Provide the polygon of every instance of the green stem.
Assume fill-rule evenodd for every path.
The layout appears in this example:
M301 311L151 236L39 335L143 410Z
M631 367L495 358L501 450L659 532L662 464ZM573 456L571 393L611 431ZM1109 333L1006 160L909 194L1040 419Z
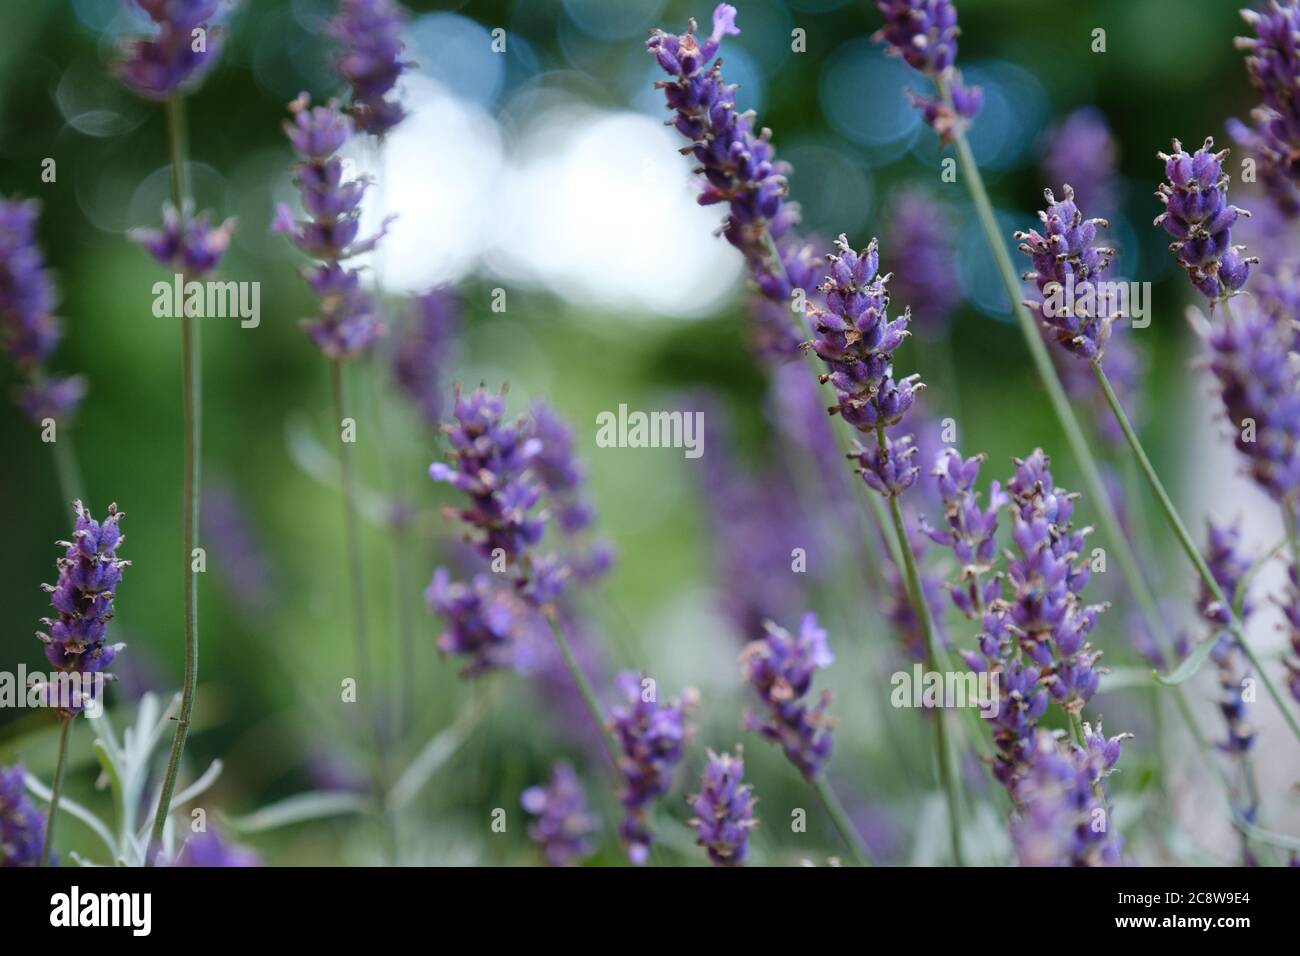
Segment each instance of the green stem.
M63 717L59 740L57 761L52 783L47 822L40 863L40 867L47 867L51 856L55 830L55 826L60 800L65 769L69 736L73 718Z
M620 752L618 744L606 723L605 715L587 678L580 666L563 631L563 627L551 611L545 615L567 668L580 693L614 766L619 766Z
M359 681L373 700L375 689L370 686L371 664L366 622L366 604L360 535L357 515L356 494L352 463L351 442L341 440L340 459L340 477L343 503L348 575L352 601L352 625L354 644L354 661ZM330 360L331 390L335 422L334 427L342 430L346 406L341 359Z
M1124 434L1137 461L1183 551L1191 562L1210 596L1224 608L1229 617L1228 628L1235 641L1249 660L1295 736L1300 740L1300 724L1264 668L1262 662L1247 642L1238 616L1213 575L1187 529L1143 447L1099 362L1093 362L1093 371L1104 396Z
M925 600L918 567L908 541L901 505L896 494L889 497L889 508L905 574L908 596L922 631L929 667L933 670L941 669L945 658L936 640L929 607ZM947 739L946 714L944 708L937 708L933 714L935 729L935 744L940 782L945 794L949 821L949 832L954 863L959 866L965 865L962 851L960 805L953 756ZM886 439L882 428L877 428L877 436L880 447L884 449Z
M861 835L852 822L838 796L823 775L812 779L812 785L830 816L836 829L852 853L859 866L868 867L873 865L869 851Z
M192 715L196 687L199 646L197 578L194 570L193 557L200 514L201 409L200 344L198 327L194 316L184 309L181 317L184 438L183 493L183 540L185 656L181 703L173 742L161 789L146 857L146 865L152 866L160 848ZM179 215L185 207L185 132L183 98L174 94L166 103L172 201Z
M65 507L76 501L85 501L81 474L76 453L71 438L65 434L51 442L51 450L61 494Z

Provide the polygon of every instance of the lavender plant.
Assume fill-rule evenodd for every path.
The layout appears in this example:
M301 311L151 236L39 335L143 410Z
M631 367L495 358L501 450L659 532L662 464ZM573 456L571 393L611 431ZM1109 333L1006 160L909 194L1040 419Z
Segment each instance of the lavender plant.
M23 767L0 767L0 867L29 867L42 865L43 849L43 833L38 812L25 792Z
M1300 145L1300 106L1296 94L1296 81L1300 74L1300 58L1295 37L1300 28L1300 7L1292 0L1270 0L1263 11L1243 9L1240 15L1254 31L1256 36L1235 38L1237 48L1247 52L1246 65L1250 82L1260 96L1261 104L1251 113L1252 125L1235 120L1229 121L1229 129L1238 142L1255 154L1259 164L1258 179L1288 216L1295 216L1300 209L1296 188L1300 180L1300 169L1295 161Z
M113 70L124 85L138 96L165 104L170 169L171 209L159 233L138 237L159 261L199 273L213 269L228 240L227 226L211 232L205 220L189 219L183 98L215 63L220 47L220 31L208 22L218 14L220 0L134 0L157 28L153 35L129 40ZM150 866L157 854L189 728L196 686L199 647L197 593L193 554L200 521L201 397L199 328L187 308L181 318L182 374L184 431L183 508L185 661L181 708L146 858Z
M618 832L632 863L643 864L649 860L654 837L649 824L649 812L654 802L669 791L677 765L681 762L692 730L687 720L699 696L689 687L679 699L664 704L658 703L653 683L635 672L624 671L615 680L621 702L610 709L609 725L617 745L616 762L622 781L620 800L625 810Z
M59 575L56 585L45 585L58 617L41 619L48 632L37 632L49 663L60 673L112 676L105 673L125 645L106 642L107 623L112 619L117 586L129 562L117 558L117 550L123 539L118 525L122 516L112 504L101 523L78 501L72 504L76 515L72 541L57 542L67 550L58 563ZM47 865L52 848L72 720L94 701L95 684L72 686L70 695L59 686L47 685L45 689L61 720L59 747L41 865Z
M695 815L689 824L697 832L697 843L706 849L710 861L717 866L741 866L747 860L749 832L759 824L753 813L756 801L750 785L743 784L744 770L742 748L737 744L735 754L707 752L707 764L702 774L700 793L690 798L691 807Z
M430 427L439 428L443 419L446 396L446 384L443 378L459 324L459 304L451 290L439 288L412 298L410 306L412 315L405 330L398 339L392 362L393 379L401 392Z
M580 780L570 764L560 763L553 768L548 784L526 788L521 797L522 806L534 819L528 829L529 836L537 844L546 863L552 866L565 866L579 864L594 852L593 836L600 828L599 820L590 812Z

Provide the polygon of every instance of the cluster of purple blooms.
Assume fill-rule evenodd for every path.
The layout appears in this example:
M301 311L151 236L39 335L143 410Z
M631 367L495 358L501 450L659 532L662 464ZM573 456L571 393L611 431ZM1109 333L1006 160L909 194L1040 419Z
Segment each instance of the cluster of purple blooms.
M214 827L202 832L190 834L172 866L179 867L219 868L252 868L264 866L260 856L251 850L231 842Z
M952 316L961 301L960 283L955 271L956 251L952 238L956 229L950 209L922 189L908 188L897 193L890 207L888 234L891 238L896 266L892 274L892 292L914 312L916 329L928 337L939 337L946 331Z
M148 16L157 30L152 36L134 38L127 42L116 71L121 81L139 97L154 100L165 100L192 87L216 61L220 46L220 29L208 25L216 17L221 5L220 0L134 0L134 4Z
M809 304L815 335L810 347L830 370L820 378L834 387L838 403L829 409L862 433L877 433L877 448L856 447L852 457L857 459L861 476L868 485L886 497L897 495L914 483L919 472L912 459L916 452L911 435L889 435L884 431L902 420L923 387L916 374L896 380L892 362L893 354L909 335L910 312L894 320L889 317L888 275L880 275L878 246L875 239L860 253L854 251L842 235L837 242L840 254L829 258L830 271L819 289L824 293L824 306Z
M41 619L48 632L38 632L50 664L60 672L99 675L108 668L125 645L107 643L106 638L107 624L112 618L116 589L129 562L117 557L117 550L123 539L118 525L122 516L112 504L101 523L79 501L74 503L76 517L72 541L57 542L67 550L57 564L59 575L56 585L45 585L58 617ZM84 708L86 701L79 691L77 697L59 709L61 717L72 718Z
M44 837L43 819L26 793L24 783L24 771L21 765L9 768L0 767L0 868L11 867L34 867L39 865Z
M660 705L651 684L635 672L621 672L615 680L621 702L610 708L609 724L619 748L619 770L624 784L619 796L625 812L618 831L632 862L640 865L648 861L653 839L648 820L651 805L670 789L673 775L684 754L691 732L688 717L696 699L695 691L688 689L679 700Z
M1049 731L1040 729L1034 732L1023 775L1015 782L1014 793L1018 809L1010 829L1018 860L1022 866L1114 866L1122 863L1122 838L1111 824L1110 812L1103 798L1102 781L1113 771L1121 753L1122 736L1106 738L1099 724L1095 730L1084 724L1084 747L1061 739Z
M398 388L430 427L440 428L444 413L446 390L444 375L460 320L459 307L455 294L448 289L438 288L411 298L411 319L405 331L398 339L392 360L393 376Z
M956 66L958 26L956 9L950 0L875 0L886 21L873 38L885 44L889 53L902 59L908 66L934 81L941 93L931 96L912 93L913 103L944 143L952 141L978 113L983 103L982 91L977 87L966 87Z
M194 215L188 207L179 211L171 203L164 205L162 226L157 229L136 228L128 231L128 239L138 244L161 265L175 269L192 279L201 278L216 269L228 248L237 223L232 217L213 227L206 212Z
M338 71L350 87L351 95L348 111L358 129L368 134L382 136L400 123L406 115L400 103L387 98L407 66L400 58L404 46L400 38L405 18L403 7L392 0L342 0L339 15L326 26L326 33L343 46L337 62Z
M1296 81L1300 74L1300 7L1292 0L1271 0L1263 11L1241 10L1242 18L1254 29L1255 37L1237 37L1237 48L1247 51L1247 73L1261 100L1261 105L1252 111L1252 125L1230 120L1230 130L1237 141L1256 155L1258 161L1257 176L1280 207L1290 215L1300 212L1300 195L1295 191L1300 179L1300 103L1297 96Z
M437 641L438 651L466 659L461 675L470 679L493 669L512 666L515 659L515 643L527 611L510 591L494 587L486 574L476 575L470 584L453 582L448 571L441 567L436 570L426 594L427 605L444 621L445 629Z
M319 261L306 272L307 284L320 301L320 315L301 324L324 357L338 361L364 352L383 330L372 297L361 287L359 271L346 265L347 261L374 248L385 233L387 223L374 235L359 240L360 205L369 181L346 178L343 159L337 155L351 134L351 120L334 105L312 107L305 94L289 106L294 118L285 124L286 135L301 161L294 166L294 182L300 191L308 220L296 221L287 205L278 205L272 229L287 235L305 254Z
M570 763L560 763L553 768L550 779L545 786L533 786L522 792L521 803L525 810L535 818L528 828L528 835L538 846L546 863L552 866L566 866L580 863L594 852L593 836L600 829L600 820L591 813L579 778Z
M1014 234L1022 250L1030 259L1034 269L1023 277L1034 282L1040 296L1025 303L1063 348L1081 358L1091 360L1100 359L1109 338L1114 315L1109 298L1098 289L1097 282L1110 263L1114 250L1097 244L1097 229L1107 225L1103 219L1085 219L1074 201L1074 190L1067 184L1062 188L1063 198L1058 202L1050 189L1044 192L1048 207L1038 214L1044 227ZM1071 292L1074 303L1068 305Z
M742 677L753 688L763 706L761 714L747 708L743 717L743 726L780 746L788 759L810 782L821 773L833 749L832 720L828 713L830 694L824 690L814 704L807 699L817 670L828 668L833 661L825 630L818 626L816 615L810 612L803 615L798 634L793 634L773 622L767 622L765 637L748 645L741 655Z
M724 83L720 60L715 60L723 37L740 32L735 23L736 9L725 2L714 9L711 35L701 41L692 19L685 34L676 35L654 30L646 46L670 79L657 83L675 117L670 123L692 144L682 149L699 163L696 171L705 183L698 200L703 205L726 203L729 212L721 233L744 254L749 271L765 301L759 312L758 345L760 352L789 356L795 354L800 340L789 319L790 298L796 289L810 290L819 264L811 249L795 232L800 219L797 205L788 201L787 165L777 160L768 129L755 133L753 113L736 110L735 86Z
M1255 732L1250 722L1247 702L1244 696L1245 684L1249 677L1243 652L1229 633L1221 633L1210 638L1216 642L1210 654L1218 672L1218 681L1221 693L1219 705L1227 726L1227 737L1219 746L1227 753L1242 755L1250 751L1255 740ZM1241 552L1241 531L1238 525L1221 525L1210 522L1204 556L1212 575L1229 602L1241 601L1238 620L1246 621L1253 611L1247 595L1239 593L1252 562ZM1198 598L1198 608L1203 618L1216 630L1225 627L1232 616L1232 609L1223 607L1203 585Z
M689 824L697 832L697 843L706 849L710 861L719 866L737 866L745 864L749 846L749 831L758 825L754 812L755 799L750 786L743 783L744 767L741 749L738 745L735 754L717 754L710 750L702 776L700 793L690 799L694 815Z
M1221 167L1228 150L1214 151L1213 139L1207 137L1202 147L1193 154L1186 153L1177 139L1173 141L1172 154L1157 154L1164 162L1167 182L1160 184L1157 195L1166 208L1155 220L1174 240L1170 247L1195 288L1213 303L1232 296L1245 284L1252 264L1259 260L1243 256L1244 247L1232 244L1231 228L1240 216L1249 216L1248 212L1227 202L1229 178Z
M60 322L54 315L55 291L40 247L36 240L36 229L39 218L39 204L34 200L21 201L0 199L0 339L29 383L20 391L19 402L32 421L39 423L48 417L61 422L71 417L85 393L85 381L79 376L51 376L44 368L61 338Z

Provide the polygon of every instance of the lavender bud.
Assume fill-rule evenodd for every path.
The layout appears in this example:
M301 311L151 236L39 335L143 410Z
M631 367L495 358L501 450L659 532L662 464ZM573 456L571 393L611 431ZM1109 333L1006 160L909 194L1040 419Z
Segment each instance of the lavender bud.
M647 691L640 675L634 672L621 672L616 679L616 686L625 703L611 707L609 725L619 745L619 768L623 781L620 797L625 812L620 828L620 836L633 863L642 864L648 860L653 836L648 824L648 815L651 804L670 789L673 774L683 756L691 731L686 719L698 696L689 688L679 700L661 706Z
M900 57L913 69L937 82L941 80L947 85L949 97L947 102L937 96L912 95L913 104L920 110L926 123L938 133L944 143L950 142L967 126L982 106L982 91L976 87L965 87L956 68L958 26L956 9L950 0L875 0L887 22L872 37L885 45L889 54Z
M49 633L38 632L50 664L63 673L97 674L106 670L125 645L106 643L106 627L112 617L116 588L129 562L117 558L117 549L123 539L118 526L122 516L113 504L102 522L96 521L78 500L73 505L76 517L72 542L57 542L67 550L57 564L59 576L55 585L44 585L58 614L55 619L42 618ZM59 708L60 716L74 718L84 707L86 700L80 697L68 706Z
M1244 654L1230 633L1220 633L1210 655L1217 669L1220 692L1219 706L1225 720L1227 739L1219 744L1220 748L1231 754L1243 755L1253 747L1255 732L1249 720L1249 707L1244 695L1245 684L1251 677ZM1208 521L1208 541L1204 556L1213 577L1229 602L1237 600L1238 592L1251 567L1251 562L1241 551L1241 530L1239 524L1222 526ZM1202 584L1198 600L1198 611L1217 630L1226 626L1231 619L1231 610L1222 606ZM1242 593L1239 620L1245 621L1253 611L1247 595Z
M600 821L590 812L582 786L572 766L561 762L554 767L548 785L531 787L522 792L521 803L525 810L536 818L528 829L529 836L538 845L547 864L554 866L566 866L580 863L595 851L592 836L600 830Z
M688 823L697 832L697 844L705 848L711 862L719 866L742 866L747 858L749 831L759 824L753 814L755 800L751 786L742 783L744 772L741 746L737 745L735 755L707 752L707 763L702 775L701 792L689 799L694 816Z
M761 716L747 709L742 722L746 728L781 746L787 758L809 781L818 776L830 756L833 747L832 722L828 714L830 694L824 691L812 707L806 700L816 671L830 666L833 661L824 630L819 627L814 613L803 615L798 635L794 635L772 622L766 624L767 636L748 645L740 656L743 679L755 689L763 706Z
M1153 221L1175 239L1170 246L1194 286L1213 303L1236 293L1246 282L1250 266L1257 258L1243 258L1244 247L1231 245L1231 228L1239 216L1249 216L1249 212L1227 203L1229 177L1221 169L1229 150L1213 152L1214 140L1208 137L1201 148L1189 156L1177 139L1173 140L1173 154L1157 153L1165 164L1167 183L1160 183L1157 196L1167 209Z
M9 768L0 767L0 867L35 867L39 865L44 842L43 818L25 792L24 771L21 765Z
M493 587L487 575L476 575L471 585L451 581L449 571L439 566L425 595L430 610L444 619L445 629L436 642L440 653L463 657L467 660L460 674L464 678L474 678L494 669L513 666L515 659L515 639L527 616L527 611L510 591Z
M157 230L139 228L128 231L128 239L144 248L160 265L180 271L190 278L200 278L216 269L229 246L236 224L235 218L228 218L220 226L212 227L206 212L194 216L188 204L180 213L171 203L163 205L163 225Z
M944 503L946 529L925 529L931 540L950 549L961 565L960 585L951 587L952 601L967 618L977 618L999 592L999 581L989 573L996 558L996 535L999 511L1008 502L998 482L991 482L987 507L981 508L975 486L984 455L963 460L955 449L947 448L938 458L932 471Z
M529 435L525 419L504 423L504 394L493 394L481 386L465 397L457 387L453 413L457 423L443 426L451 447L451 464L433 463L429 472L432 480L449 484L470 497L470 506L452 512L470 528L467 538L489 562L498 548L511 562L520 561L543 536L545 520L531 512L542 495L531 466L543 447L541 441Z
M1109 338L1114 306L1108 297L1099 294L1095 283L1110 263L1114 250L1096 243L1097 226L1107 226L1106 220L1085 218L1074 202L1074 191L1068 184L1063 187L1063 199L1058 202L1049 188L1044 193L1049 207L1038 214L1044 225L1042 234L1036 229L1014 233L1020 248L1030 259L1035 271L1025 273L1024 278L1035 282L1040 294L1039 298L1025 303L1051 333L1058 344L1078 357L1091 360L1100 356Z
M134 0L134 5L141 9L158 28L153 36L128 40L116 69L118 77L135 95L154 100L165 100L177 93L191 90L201 77L216 61L221 43L221 30L207 24L218 13L220 0Z
M400 104L386 98L408 64L399 59L404 47L400 37L406 14L401 5L390 0L341 0L339 16L327 24L326 33L344 46L337 68L351 88L352 96L349 112L359 130L381 137L402 121L406 114Z
M412 320L407 330L398 340L392 366L394 379L402 392L430 426L439 427L444 412L445 396L444 370L447 365L459 323L459 305L453 293L446 289L436 289L412 298Z

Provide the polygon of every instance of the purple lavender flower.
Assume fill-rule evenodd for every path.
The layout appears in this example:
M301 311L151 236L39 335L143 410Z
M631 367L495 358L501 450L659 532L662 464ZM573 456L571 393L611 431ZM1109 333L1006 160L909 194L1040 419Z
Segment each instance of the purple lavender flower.
M910 306L917 329L932 339L939 337L946 331L954 312L962 298L960 284L954 268L956 256L952 238L955 228L949 208L920 189L906 188L897 192L890 208L888 234L892 240L897 265L893 273L893 294Z
M71 419L86 394L87 387L83 376L50 376L37 379L20 390L19 403L32 421L39 423L47 419L62 422Z
M144 12L158 28L154 36L131 39L126 45L116 71L122 82L137 95L151 100L165 100L177 93L189 90L216 61L221 41L220 29L208 25L218 12L221 0L134 0L134 4Z
M192 833L187 839L173 866L180 867L223 868L251 868L264 866L262 860L254 851L230 842L214 828L198 833Z
M1043 729L1036 732L1024 775L1016 783L1013 793L1018 809L1012 824L1012 839L1021 866L1094 866L1119 865L1122 860L1122 839L1112 824L1101 785L1118 760L1124 735L1105 739L1099 724L1095 732L1085 725L1085 748L1072 744Z
M289 105L294 118L285 124L286 134L301 160L294 168L294 180L301 193L308 220L296 221L288 207L279 204L271 230L286 234L303 252L319 261L305 275L310 289L320 300L321 315L314 320L303 320L302 327L325 357L339 361L365 351L382 331L372 299L360 286L359 272L343 263L374 248L387 230L387 220L376 235L358 240L361 200L368 185L368 180L344 180L343 161L336 154L350 136L351 122L335 105L311 107L305 94Z
M834 386L838 401L830 410L866 434L898 423L913 404L917 393L924 387L915 375L895 380L891 356L909 334L910 313L892 321L887 314L889 297L886 285L889 275L879 276L879 254L875 239L860 253L855 253L842 235L837 242L841 255L829 257L830 271L820 288L825 294L825 307L810 305L815 334L811 347L831 370L820 377ZM903 436L884 442L884 447L865 455L857 453L865 480L883 494L896 494L915 480L916 469L910 464L911 438Z
M1000 581L989 573L996 559L996 536L999 510L1008 502L998 482L991 482L987 506L981 507L975 487L984 455L963 459L955 449L947 448L935 462L933 473L944 503L946 528L938 529L922 527L932 540L952 551L961 566L959 585L949 588L953 603L969 619L982 616L984 610L1000 594Z
M459 304L451 290L440 288L412 297L412 321L397 343L392 365L394 378L399 388L429 425L436 428L441 424L446 397L443 376L459 324Z
M1118 207L1115 178L1118 159L1118 145L1103 113L1098 109L1088 106L1074 110L1052 134L1047 144L1043 166L1049 183L1070 183L1080 205L1110 213Z
M714 9L711 35L702 41L697 37L695 20L690 20L687 33L677 36L654 30L646 47L671 79L657 83L675 117L671 124L692 143L682 151L696 159L705 185L697 201L703 205L727 203L729 212L721 233L742 253L761 294L775 306L759 312L758 344L761 350L787 356L794 354L799 341L790 328L787 312L794 289L809 289L818 264L808 245L793 232L799 221L798 205L786 200L788 165L777 160L768 129L755 133L753 112L738 112L734 96L736 87L724 83L720 60L714 61L723 37L741 32L735 25L736 9L725 2Z
M689 688L680 699L661 706L647 691L640 675L634 672L621 672L616 679L616 688L625 703L611 707L609 725L620 748L619 768L623 781L620 797L625 812L620 828L620 836L633 863L642 864L648 860L653 837L647 821L650 805L670 789L674 771L682 759L691 731L686 719L696 700L696 693Z
M1296 336L1289 320L1280 320L1249 303L1214 324L1206 336L1210 352L1207 365L1217 382L1222 403L1233 432L1234 445L1245 458L1250 476L1286 509L1295 510L1300 494L1300 376L1289 357Z
M1221 633L1209 639L1216 640L1210 656L1217 669L1221 695L1218 703L1227 727L1227 739L1220 744L1220 748L1231 754L1244 755L1252 748L1256 733L1249 719L1249 708L1244 696L1244 687L1250 675L1243 652L1229 633ZM1241 551L1241 530L1239 524L1225 525L1207 522L1208 539L1204 557L1213 577L1229 601L1241 600L1239 620L1244 622L1254 610L1247 593L1238 594L1252 563ZM1231 610L1220 605L1202 583L1198 599L1198 609L1205 620L1217 630L1226 626L1231 618Z
M947 85L948 99L912 93L913 104L922 112L925 122L939 134L943 143L950 142L967 126L983 105L982 91L977 87L965 87L956 66L958 26L956 9L950 0L875 0L887 22L874 34L873 39L886 45L888 52L903 59L910 67L938 83Z
M105 671L125 645L106 643L106 627L112 617L116 588L129 562L117 558L117 550L123 538L119 529L120 514L114 503L109 506L107 515L101 523L93 519L88 509L78 501L73 504L76 517L72 542L58 542L67 552L57 563L59 575L56 585L44 585L58 614L56 619L42 618L49 632L38 632L50 664L63 673L98 674ZM59 708L60 716L72 718L84 708L85 698L79 694L68 706Z
M1248 75L1262 102L1252 113L1252 126L1236 120L1229 121L1230 132L1239 143L1257 155L1258 163L1257 176L1291 217L1300 211L1295 188L1300 179L1300 104L1297 100L1296 87L1300 80L1300 47L1295 40L1300 28L1300 9L1293 0L1270 3L1264 11L1241 10L1242 17L1255 31L1255 37L1236 37L1236 48L1247 51L1246 63Z
M40 209L38 201L0 200L0 325L5 345L18 365L23 368L39 366L53 353L60 337L60 324L53 314L55 292L35 235Z
M828 647L826 632L818 626L816 615L810 612L804 615L797 636L772 622L767 622L767 636L748 645L741 654L742 678L755 689L763 706L762 716L746 709L743 719L744 727L781 746L787 758L809 781L818 776L830 756L833 746L832 721L828 714L830 694L825 690L813 706L806 701L816 671L830 666L834 659Z
M528 827L529 836L539 847L546 862L552 866L566 866L580 863L595 851L592 836L600 830L600 821L589 810L586 797L576 772L569 763L559 763L553 769L547 786L532 786L522 793L521 802L525 810L537 819Z
M211 226L207 212L194 215L188 206L180 213L169 203L164 205L162 227L156 230L141 228L130 230L127 235L128 239L144 248L160 265L176 269L190 278L200 278L216 268L229 246L236 224L235 219L229 218L217 227Z
M1096 281L1109 265L1115 250L1097 244L1097 228L1108 225L1103 219L1085 219L1075 203L1073 189L1068 184L1063 187L1063 199L1058 202L1049 188L1044 193L1049 207L1038 214L1044 225L1042 234L1036 229L1015 232L1021 250L1029 257L1034 269L1023 277L1036 283L1041 298L1024 302L1062 347L1079 357L1091 360L1101 356L1108 339L1114 314L1113 306L1097 287Z
M527 610L510 590L494 587L487 575L476 575L470 585L452 581L446 568L438 567L426 592L426 601L431 611L443 618L446 627L436 642L440 653L460 656L467 659L460 676L471 679L494 669L513 666L515 659L515 639L527 615Z
M436 462L429 467L432 480L450 484L471 498L469 507L452 512L471 529L468 537L482 556L491 561L498 548L509 561L518 561L544 535L544 520L531 511L540 501L541 489L531 468L542 449L542 441L529 435L526 419L504 423L504 393L494 395L481 386L465 397L457 387L454 408L456 424L443 426L451 446L452 464Z
M327 24L326 33L345 47L338 61L339 71L351 88L352 96L348 110L359 130L381 137L402 121L406 114L400 104L386 98L407 66L400 58L404 45L399 37L406 17L403 8L392 0L341 0L339 16Z
M1213 303L1236 293L1247 281L1250 266L1258 259L1243 257L1244 247L1231 245L1231 228L1239 216L1249 216L1248 212L1227 202L1229 176L1221 169L1229 150L1213 152L1214 140L1208 136L1202 147L1189 156L1177 139L1173 140L1173 154L1157 154L1164 161L1167 183L1161 183L1157 196L1167 209L1153 221L1175 239L1170 246L1194 286Z
M216 560L221 577L235 603L247 614L265 610L272 601L273 580L266 553L236 489L228 481L205 481L201 516L203 536Z
M700 793L689 799L695 817L688 822L697 834L697 844L705 848L711 862L719 866L743 866L748 853L749 831L759 824L753 813L755 799L750 785L743 784L744 768L741 746L737 745L735 755L725 753L719 755L710 750L707 754L707 763L702 775Z
M1102 652L1093 650L1086 640L1104 606L1083 606L1078 599L1090 576L1086 563L1081 559L1086 531L1074 529L1071 524L1075 495L1055 487L1047 457L1038 448L1027 458L1016 462L1016 473L1006 486L1012 505L1014 554L1009 561L1007 577L1015 593L1008 612L1022 650L1043 669L1043 680L1050 692L1068 712L1078 715L1097 689L1100 674L1095 665Z
M24 771L21 765L9 768L0 767L0 867L35 867L39 865L44 841L43 818L26 794L24 784Z

